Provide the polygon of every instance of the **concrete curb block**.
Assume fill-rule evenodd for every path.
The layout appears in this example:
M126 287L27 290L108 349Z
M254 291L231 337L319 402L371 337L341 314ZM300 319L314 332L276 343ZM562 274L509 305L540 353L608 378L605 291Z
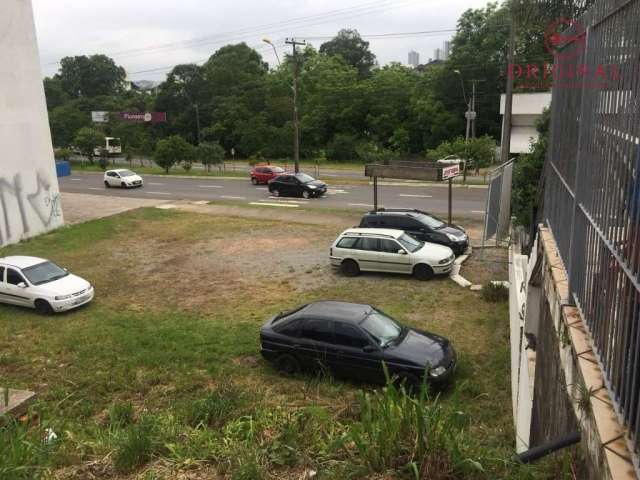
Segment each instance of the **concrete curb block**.
M473 283L469 281L460 275L460 271L463 263L469 258L472 253L472 249L471 247L462 255L455 259L454 264L450 273L450 279L455 283L464 288L472 287Z

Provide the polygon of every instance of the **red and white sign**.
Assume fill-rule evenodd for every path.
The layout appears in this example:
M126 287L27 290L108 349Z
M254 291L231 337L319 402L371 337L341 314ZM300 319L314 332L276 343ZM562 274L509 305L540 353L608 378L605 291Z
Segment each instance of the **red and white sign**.
M124 120L129 122L142 123L163 123L167 121L166 112L120 112L120 117Z
M442 168L442 180L446 180L458 176L460 173L460 165L458 164L457 164L445 167Z

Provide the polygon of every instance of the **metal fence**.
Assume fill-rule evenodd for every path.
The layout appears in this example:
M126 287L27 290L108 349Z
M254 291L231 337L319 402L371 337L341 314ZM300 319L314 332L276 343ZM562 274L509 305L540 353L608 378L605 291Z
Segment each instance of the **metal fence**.
M598 359L605 374L607 386L621 418L628 430L631 446L637 456L640 448L640 100L640 0L605 0L597 2L568 33L575 39L555 57L556 72L575 68L573 78L568 74L554 82L550 143L545 175L544 218L556 238L562 259L568 272L571 297L581 311L594 340Z

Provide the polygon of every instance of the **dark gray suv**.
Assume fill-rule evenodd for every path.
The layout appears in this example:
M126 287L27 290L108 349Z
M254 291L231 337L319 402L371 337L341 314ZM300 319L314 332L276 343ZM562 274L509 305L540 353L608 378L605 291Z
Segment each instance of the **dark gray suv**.
M429 213L413 209L381 209L365 214L360 223L360 228L379 228L403 230L418 240L449 246L458 257L468 249L469 243L468 237L463 228L456 225L451 226Z

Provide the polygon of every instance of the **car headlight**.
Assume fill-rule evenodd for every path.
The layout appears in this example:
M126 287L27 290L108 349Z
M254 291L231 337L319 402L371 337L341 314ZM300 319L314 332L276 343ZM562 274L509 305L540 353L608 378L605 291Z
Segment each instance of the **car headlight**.
M441 366L431 369L429 373L431 377L437 377L441 376L446 373L447 370L446 369L444 366Z
M458 237L455 236L451 234L447 233L446 235L448 238L450 240L454 242L458 240Z
M438 262L439 265L444 265L450 262L451 261L451 257L448 257Z
M317 187L313 185L312 185L307 186L311 189L316 189Z
M74 296L70 294L68 295L55 296L55 300L58 301L65 300L69 299L73 297Z

